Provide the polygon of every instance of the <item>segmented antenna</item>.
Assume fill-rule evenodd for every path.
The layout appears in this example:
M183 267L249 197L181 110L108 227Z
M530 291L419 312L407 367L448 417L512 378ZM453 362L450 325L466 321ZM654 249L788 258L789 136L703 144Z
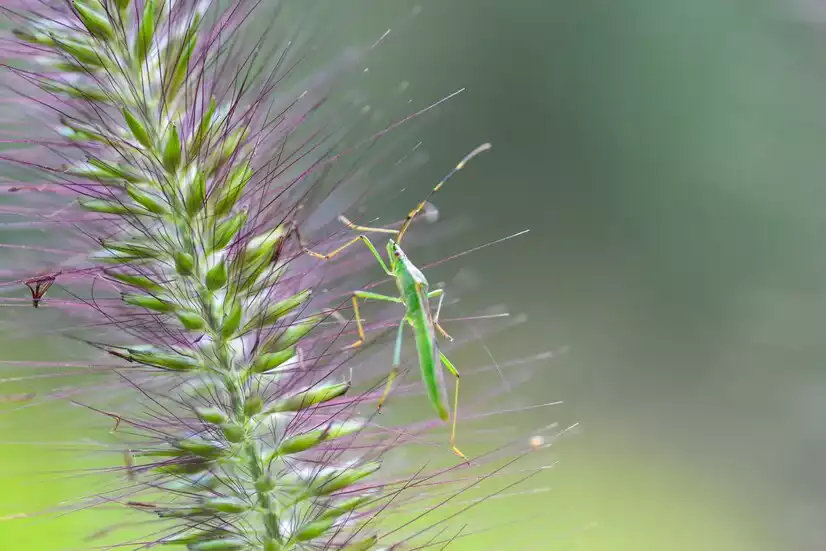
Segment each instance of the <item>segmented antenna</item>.
M398 232L397 243L401 243L404 235L410 225L417 215L423 211L430 198L442 188L445 183L449 180L459 171L472 159L481 153L493 148L490 143L484 143L473 150L460 160L460 161L448 174L444 176L432 190L428 194L407 216L403 224Z

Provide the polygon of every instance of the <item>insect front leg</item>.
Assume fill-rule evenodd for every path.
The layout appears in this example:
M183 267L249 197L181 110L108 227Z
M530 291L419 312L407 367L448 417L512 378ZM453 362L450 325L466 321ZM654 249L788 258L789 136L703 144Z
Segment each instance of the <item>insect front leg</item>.
M362 345L366 339L359 310L358 299L360 298L364 300L377 300L396 303L402 303L401 298L363 291L356 291L353 293L352 302L359 336L359 340L345 348L355 348Z
M451 443L452 451L467 462L470 463L466 456L455 446L456 431L456 427L458 415L458 408L459 388L460 376L458 371L449 359L440 351L439 354L443 364L450 372L456 378L454 400L454 405L451 435Z
M380 254L366 235L359 235L327 254L319 253L303 247L304 252L316 258L327 260L331 259L352 245L360 241L364 242L376 259L385 273L388 275L393 276L393 272L388 268Z
M443 336L450 341L453 342L455 339L449 334L446 331L439 323L439 318L442 305L444 298L444 289L437 289L432 291L427 294L428 298L433 298L438 296L439 300L437 304L436 312L433 318L434 325Z

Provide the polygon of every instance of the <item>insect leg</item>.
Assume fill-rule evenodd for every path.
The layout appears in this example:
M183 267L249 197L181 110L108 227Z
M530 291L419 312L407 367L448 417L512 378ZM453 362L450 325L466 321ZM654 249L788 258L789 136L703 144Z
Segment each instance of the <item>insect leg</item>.
M378 294L365 291L355 291L354 295L360 297L358 298L373 300L378 300L387 302L402 303L401 298Z
M380 413L384 403L392 388L392 384L397 376L399 371L398 367L393 367L390 373L389 373L387 382L382 397L379 399L376 410Z
M377 405L377 412L380 412L387 397L391 391L393 382L398 375L403 336L403 329L406 322L406 318L403 318L399 324L394 352L394 356L393 367L388 377L384 392Z
M363 226L355 224L342 215L338 217L341 222L347 227L354 230L370 232L381 233L393 234L394 235L399 233L399 230L390 229L386 228L382 228Z
M352 298L352 302L359 336L359 340L346 347L347 348L355 348L362 345L366 339L364 331L361 320L358 304L358 300L356 294Z
M359 336L359 340L345 348L355 348L362 345L366 339L363 327L358 304L358 298L366 300L368 299L377 300L388 302L401 303L401 299L394 297L363 291L355 291L353 295L352 300L357 326Z
M384 388L384 392L379 399L379 402L376 406L376 411L380 412L385 400L393 387L393 382L399 373L399 364L401 363L402 347L402 337L404 337L404 325L407 319L402 317L402 321L399 322L399 329L396 333L396 346L393 352L393 368L387 378L387 384Z
M394 368L400 365L401 361L401 355L403 335L403 330L405 323L406 319L403 318L399 324L396 341L394 349L394 353L393 364Z
M332 258L350 246L359 241L363 241L372 253L386 274L393 276L392 271L387 267L384 261L370 240L364 235L359 235L331 252L326 254L319 253L303 247L304 252L316 258L327 260Z
M435 315L434 314L433 321L434 325L445 338L452 342L455 340L451 335L447 333L445 329L439 324L439 318L442 305L444 297L444 289L437 289L428 293L428 298L432 298L438 296L439 298Z
M376 411L380 412L385 400L393 387L393 382L399 373L399 365L402 361L402 339L404 336L404 325L408 318L403 318L399 323L399 329L396 333L396 346L393 351L393 368L387 378L387 384L384 388L384 392L379 400L379 402L376 406Z
M456 378L454 401L454 407L451 434L451 443L452 451L467 462L470 463L466 456L455 446L456 427L458 414L458 406L459 388L460 376L458 371L446 356L440 351L439 354L444 365Z

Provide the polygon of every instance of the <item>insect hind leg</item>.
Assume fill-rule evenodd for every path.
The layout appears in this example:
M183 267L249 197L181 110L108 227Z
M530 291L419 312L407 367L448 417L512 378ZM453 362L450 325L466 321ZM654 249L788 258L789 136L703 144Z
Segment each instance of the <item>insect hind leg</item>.
M460 457L470 465L470 461L463 452L458 449L455 444L456 436L456 430L458 414L458 408L459 388L460 376L458 371L449 359L440 351L439 354L444 365L456 379L455 387L453 416L450 442L453 453Z
M356 348L362 345L366 339L361 319L358 302L358 299L356 295L353 295L352 299L352 303L359 336L360 339L344 348L347 349Z
M388 396L392 388L393 383L398 374L401 357L401 352L403 336L403 330L406 320L407 319L402 319L398 327L394 353L393 367L388 377L384 392L377 405L377 412L381 412L382 407Z

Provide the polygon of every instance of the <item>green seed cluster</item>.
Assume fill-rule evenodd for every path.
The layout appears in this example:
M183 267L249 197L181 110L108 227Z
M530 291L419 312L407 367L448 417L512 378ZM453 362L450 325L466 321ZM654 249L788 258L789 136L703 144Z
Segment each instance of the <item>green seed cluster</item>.
M353 489L380 468L376 461L357 461L338 466L300 460L331 440L354 436L364 428L364 422L329 415L320 423L313 414L321 405L346 394L350 384L321 382L298 389L285 383L298 362L300 341L317 326L326 314L303 315L312 292L280 285L288 267L280 253L293 228L286 223L255 233L242 202L256 175L248 125L230 125L229 108L211 99L193 125L186 98L196 72L192 68L202 30L205 3L195 4L190 13L175 13L170 2L147 0L136 5L129 0L73 0L66 21L38 20L15 32L18 38L54 54L44 62L59 75L38 81L44 91L91 106L100 117L63 117L60 132L73 142L97 144L86 160L64 168L67 175L94 183L99 192L78 201L83 210L121 221L90 257L114 281L130 290L121 296L125 305L151 311L159 323L185 335L198 335L197 345L177 346L148 343L106 349L123 360L185 377L217 398L214 404L191 406L202 429L191 435L166 438L154 448L136 451L134 457L161 461L145 470L178 498L173 505L153 505L153 513L164 519L183 519L185 529L162 542L187 545L191 551L265 550L278 551L314 548L368 550L377 543L375 536L340 539L341 526L353 522L376 501L376 494ZM266 387L288 389L266 398L254 390ZM247 341L255 334L255 347Z

